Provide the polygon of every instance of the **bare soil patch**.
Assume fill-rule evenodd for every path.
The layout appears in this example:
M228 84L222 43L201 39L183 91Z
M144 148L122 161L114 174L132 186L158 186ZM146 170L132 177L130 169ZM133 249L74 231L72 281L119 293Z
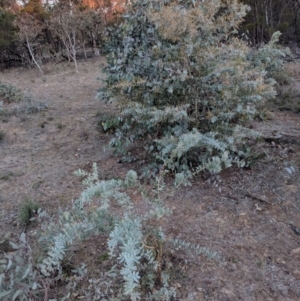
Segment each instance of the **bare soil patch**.
M173 262L174 270L172 282L177 288L177 300L255 301L270 300L300 300L300 127L300 115L289 112L274 112L274 119L262 122L253 122L253 128L262 131L267 138L253 146L259 158L253 158L253 165L248 169L238 170L233 168L222 172L215 185L209 184L205 175L196 178L192 187L183 188L167 199L167 203L173 210L173 214L163 225L168 236L204 246L218 252L225 261L221 266L202 257L191 257L171 249L166 251L165 260ZM26 93L26 89L41 104L47 105L47 109L33 114L24 113L27 103L14 103L4 106L5 110L15 112L1 120L0 129L5 134L0 144L0 240L8 231L19 237L23 229L19 224L18 215L20 206L25 199L30 199L38 203L51 214L56 214L59 207L66 208L82 189L81 181L72 173L79 168L90 170L92 162L97 162L102 178L122 177L128 169L135 168L129 164L120 164L110 151L103 151L109 140L109 135L97 131L97 114L112 113L115 108L95 99L101 83L96 77L101 76L100 65L106 61L102 58L79 62L79 74L75 73L73 67L67 64L52 66L47 74L42 76L35 70L14 69L0 73L0 80L15 85ZM78 249L76 260L92 258L89 254L105 254L102 236L101 243L88 241ZM95 260L86 263L97 267Z
M30 199L41 204L45 208L54 212L70 203L71 199L77 196L81 189L80 180L72 174L77 169L89 166L94 162L98 162L99 168L105 170L110 174L115 174L114 169L119 165L110 159L110 153L103 151L109 140L106 135L100 135L96 129L97 125L97 115L113 109L96 99L97 91L101 85L101 81L97 79L101 73L101 66L105 61L102 59L80 62L80 71L77 75L72 65L66 64L51 66L51 71L42 76L35 70L9 70L0 74L0 80L14 85L32 96L34 100L34 105L41 106L47 106L47 109L37 113L27 114L26 109L30 104L22 102L18 103L4 104L4 108L11 116L2 116L1 129L5 136L0 146L1 157L0 166L0 178L1 234L7 231L11 225L16 225L18 220L18 210L22 202L26 199Z

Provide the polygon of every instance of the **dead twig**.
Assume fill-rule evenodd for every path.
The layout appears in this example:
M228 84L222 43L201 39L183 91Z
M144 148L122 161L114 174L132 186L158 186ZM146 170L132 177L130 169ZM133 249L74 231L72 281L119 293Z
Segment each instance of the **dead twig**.
M291 223L283 222L285 221L277 220L280 222L285 224L289 226L296 235L300 235L300 228L299 228L295 226Z
M254 195L248 191L244 191L240 189L237 191L238 190L229 185L230 188L237 193L240 193L245 196L259 201L262 202L269 203L267 204L273 205L273 203L265 199L258 196ZM237 199L228 195L224 196L235 200Z
M44 294L44 301L48 301L49 300L48 295L49 287L49 283L47 283L42 279L40 279L43 285L45 291Z
M239 202L239 199L236 197L228 195L224 195L223 197L229 199L235 200L235 201Z
M259 201L268 203L269 204L274 205L269 201L260 197L254 195L248 192L246 192L243 194L247 197L249 197L255 199Z
M78 126L74 126L76 127L71 128L68 134L67 133L67 137L70 136L71 132Z

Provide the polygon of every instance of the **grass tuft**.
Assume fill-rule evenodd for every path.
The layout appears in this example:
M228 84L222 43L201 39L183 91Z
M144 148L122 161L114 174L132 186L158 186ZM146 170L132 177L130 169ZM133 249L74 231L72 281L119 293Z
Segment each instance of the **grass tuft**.
M23 225L28 225L37 214L37 212L40 207L37 203L32 202L30 199L26 199L22 204L20 209L19 216L20 223Z
M0 131L0 142L4 140L5 135L4 131Z

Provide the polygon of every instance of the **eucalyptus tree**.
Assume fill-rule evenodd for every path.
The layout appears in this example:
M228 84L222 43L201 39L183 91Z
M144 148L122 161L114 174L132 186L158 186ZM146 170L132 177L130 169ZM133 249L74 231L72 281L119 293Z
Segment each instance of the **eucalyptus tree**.
M299 16L300 10L300 0L242 0L243 3L247 4L251 7L251 11L247 14L246 19L243 25L243 29L247 31L253 46L257 46L268 41L274 32L278 30L282 32L282 36L281 38L282 42L286 44L290 42L298 43L300 40L299 36L300 24L300 20Z

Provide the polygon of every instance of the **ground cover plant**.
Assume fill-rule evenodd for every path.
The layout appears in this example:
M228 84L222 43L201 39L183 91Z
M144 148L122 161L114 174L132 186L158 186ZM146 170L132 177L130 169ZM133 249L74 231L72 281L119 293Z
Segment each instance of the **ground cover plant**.
M1 102L8 103L14 102L18 102L22 99L22 95L21 91L12 85L4 83L0 83L0 96Z
M115 101L122 111L116 136L111 142L112 146L122 149L125 145L142 140L145 149L143 158L148 164L144 172L146 176L153 176L162 166L175 173L177 182L185 182L196 172L203 170L216 173L235 164L241 167L248 165L245 146L249 140L258 138L259 134L249 129L246 124L257 113L256 108L276 95L274 74L282 70L285 51L276 46L280 33L276 32L269 43L257 50L248 47L246 42L237 37L237 30L249 8L236 0L194 1L156 1L137 0L133 3L117 30L110 32L110 54L108 58L106 85L99 93L100 100Z
M7 121L10 116L14 115L23 114L21 113L30 114L35 113L43 111L47 109L47 105L34 98L28 90L24 92L19 89L13 85L5 83L0 82L0 116L2 121Z
M27 225L37 216L39 208L39 205L31 200L27 200L29 199L25 200L20 209L19 216L20 221L23 226L25 226Z
M166 196L163 176L157 178L157 184L154 195L147 193L140 184L136 172L130 170L124 180L99 180L97 167L95 163L90 173L80 170L76 171L77 176L84 178L83 183L86 187L78 199L74 200L72 209L59 213L59 222L54 221L35 204L30 201L25 202L19 215L23 223L29 223L33 209L36 219L44 219L39 239L42 249L40 258L35 258L24 232L20 238L20 244L10 243L15 252L5 255L4 259L0 260L0 297L4 300L37 300L42 297L47 300L50 289L54 282L65 278L63 264L69 249L77 242L83 242L89 238L103 233L107 235L107 257L111 262L111 268L101 273L97 279L89 278L90 287L81 293L90 300L172 300L176 295L176 289L171 284L170 276L172 268L171 262L166 262L164 258L168 250L172 246L183 251L205 256L218 262L222 261L219 254L208 249L184 241L166 237L161 228L156 226L164 216L171 214L170 209L165 206L162 198ZM58 300L68 300L79 284L81 279L75 275L85 276L88 272L86 265L82 264L73 271L69 278L69 289ZM140 212L127 192L134 188L141 193L143 201L147 207L146 211ZM121 208L120 213L114 213L111 208L114 202ZM122 288L117 284L122 282Z

